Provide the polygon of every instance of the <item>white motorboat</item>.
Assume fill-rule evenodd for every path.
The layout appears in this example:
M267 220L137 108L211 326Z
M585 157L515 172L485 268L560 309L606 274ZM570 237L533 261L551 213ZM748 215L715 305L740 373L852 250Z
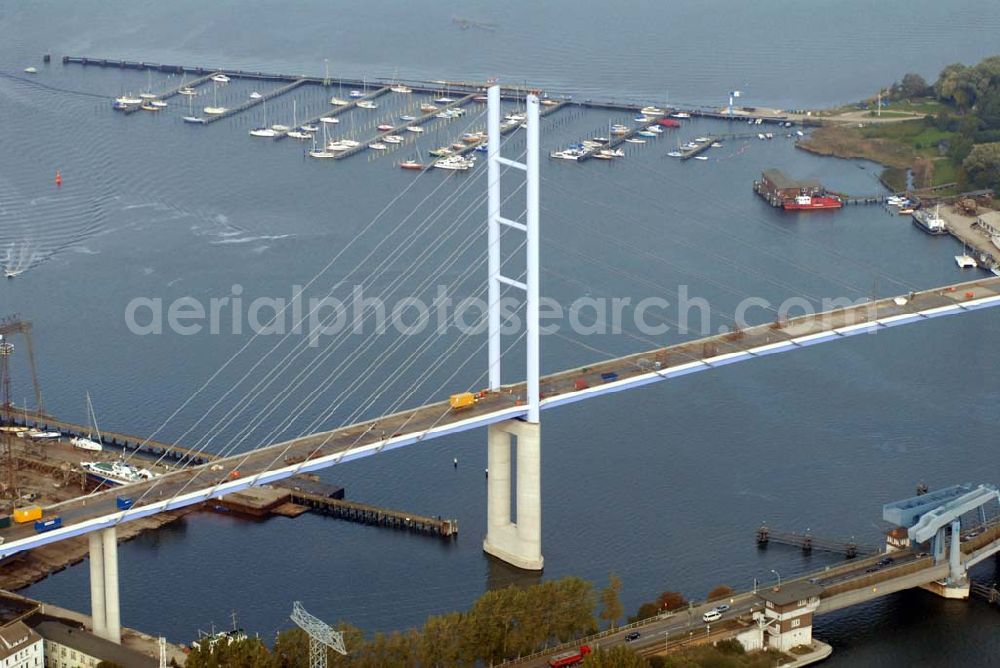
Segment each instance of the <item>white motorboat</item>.
M475 163L474 157L470 158L461 156L450 156L434 161L433 167L437 168L455 171L466 171L474 167Z
M349 104L349 101L336 97L331 97L330 104L334 106L345 106Z
M400 120L407 122L411 121L416 120L416 116L408 115L405 114L400 116Z
M197 91L190 87L185 86L179 89L178 94L186 96L193 96L197 95Z
M264 96L262 94L256 91L254 91L250 93L249 98L252 99L260 99Z
M355 105L359 108L372 110L370 109L376 109L379 105L373 101L369 100L361 100Z
M392 92L408 94L408 93L412 93L412 89L404 85L398 84L389 87Z
M146 469L142 469L127 463L122 459L114 462L81 462L80 466L90 477L98 482L114 485L122 485L151 480L155 477L153 473Z
M654 106L645 106L640 110L643 115L659 116L664 114L665 110L659 108Z
M305 140L311 139L314 136L311 133L299 130L287 131L286 136L294 139Z
M656 134L661 134L665 131L660 126L656 125L650 125L645 128L645 131Z
M322 117L319 119L322 124L337 124L341 121L334 117Z
M702 161L706 161L710 159L706 156L694 156L694 159Z
M167 107L168 103L158 99L154 99L149 102L149 105L155 108L162 109Z
M221 83L225 84L230 82L230 78L225 75L220 73L211 77L212 82Z
M405 129L410 132L415 133L423 133L424 131L423 127L417 126L411 126Z
M404 140L403 138L397 135L389 135L382 138L382 142L388 144L401 144Z
M352 90L349 94L350 99L351 98L358 98L363 97L363 95L362 91L356 90Z
M683 153L679 151L671 151L667 153L667 156L672 157L679 158L683 156Z
M277 136L279 134L274 129L265 127L260 127L249 130L249 134L250 136L266 138L272 138Z
M673 118L682 119L687 119L692 118L690 114L686 112L675 112L669 115Z
M185 123L198 124L204 124L207 122L205 118L196 116L185 116L181 118Z
M302 125L299 129L304 132L313 133L318 132L319 127L315 125Z
M624 142L635 144L646 144L646 139L631 138L627 138Z
M372 150L381 151L387 150L386 144L379 142L374 142L370 144L369 143L368 148Z
M272 124L271 129L279 133L285 133L291 130L289 126L281 124Z
M37 68L33 67L34 66L30 66L24 69L24 73L32 74L36 74L38 72Z

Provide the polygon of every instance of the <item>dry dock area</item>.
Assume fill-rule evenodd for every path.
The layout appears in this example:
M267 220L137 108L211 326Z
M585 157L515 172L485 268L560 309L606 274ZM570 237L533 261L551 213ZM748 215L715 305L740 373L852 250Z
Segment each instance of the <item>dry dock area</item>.
M1000 266L1000 251L991 241L989 234L977 224L977 217L965 215L959 212L951 205L940 207L940 216L944 219L949 233L967 247L967 253L975 258L982 268L988 269L994 266Z

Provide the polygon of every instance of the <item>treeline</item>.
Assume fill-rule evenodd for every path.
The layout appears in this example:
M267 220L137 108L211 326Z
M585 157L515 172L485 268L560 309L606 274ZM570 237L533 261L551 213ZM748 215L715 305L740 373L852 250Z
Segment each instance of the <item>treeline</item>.
M429 617L422 628L387 634L378 633L368 640L358 628L342 622L336 626L344 635L348 656L328 651L328 665L348 668L378 668L389 666L404 668L431 667L445 668L493 664L528 654L597 631L595 608L597 597L590 583L578 577L568 577L524 588L511 587L485 593L466 611ZM279 633L272 648L268 648L258 637L224 646L220 643L211 651L193 650L188 656L186 668L308 668L308 636L298 628ZM602 593L602 617L612 623L616 620L617 587L612 581L614 597L606 591Z
M930 86L919 74L908 74L892 87L891 97L898 99L934 98L944 106L930 120L938 130L956 134L949 141L947 156L961 167L959 179L964 186L1000 189L1000 56L992 56L973 66L957 63L945 67L934 84Z

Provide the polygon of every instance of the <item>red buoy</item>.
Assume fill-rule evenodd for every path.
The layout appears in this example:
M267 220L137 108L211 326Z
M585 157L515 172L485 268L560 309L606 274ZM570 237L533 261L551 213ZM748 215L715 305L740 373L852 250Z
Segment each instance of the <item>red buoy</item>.
M55 183L57 186L61 186L62 182L61 171L57 170L55 178Z

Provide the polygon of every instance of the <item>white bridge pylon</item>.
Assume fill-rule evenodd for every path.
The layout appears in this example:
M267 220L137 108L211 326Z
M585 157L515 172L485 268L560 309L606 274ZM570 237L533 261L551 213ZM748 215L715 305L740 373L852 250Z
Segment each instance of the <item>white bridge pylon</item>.
M525 293L526 353L526 396L527 412L524 419L491 424L488 428L488 455L487 534L482 545L485 552L517 567L528 570L540 570L544 567L541 551L540 411L539 250L539 170L540 104L536 91L526 94L526 155L524 164L500 155L501 89L495 82L487 91L488 176L488 337L489 389L498 391L502 384L500 292L504 284ZM500 175L502 165L525 172L526 214L524 223L505 218L500 211L501 195ZM526 241L526 278L524 283L502 274L500 239L502 226L525 233ZM511 450L516 440L517 518L511 521Z

